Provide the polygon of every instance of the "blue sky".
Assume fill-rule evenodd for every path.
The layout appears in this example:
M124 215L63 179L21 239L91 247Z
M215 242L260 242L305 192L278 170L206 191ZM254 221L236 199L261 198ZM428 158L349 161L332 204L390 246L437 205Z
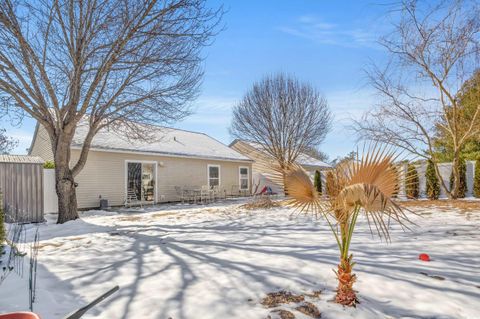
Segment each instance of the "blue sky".
M232 140L228 132L231 116L231 109L253 83L264 75L280 71L292 74L302 80L310 82L325 95L335 116L333 128L320 148L332 158L346 154L355 147L355 137L348 127L351 118L360 116L362 112L374 103L374 97L366 82L364 70L370 61L382 61L386 59L386 52L376 44L377 38L388 30L388 19L384 16L389 7L369 1L342 1L312 0L298 1L288 0L261 0L223 1L211 0L210 5L215 7L223 3L227 11L224 17L225 30L218 35L213 45L205 49L205 76L201 94L194 104L195 114L176 124L180 128L204 132L227 144ZM35 123L32 119L26 119L20 127L13 127L4 120L0 125L6 128L9 134L19 139L20 143L14 153L25 153L25 148L29 147Z

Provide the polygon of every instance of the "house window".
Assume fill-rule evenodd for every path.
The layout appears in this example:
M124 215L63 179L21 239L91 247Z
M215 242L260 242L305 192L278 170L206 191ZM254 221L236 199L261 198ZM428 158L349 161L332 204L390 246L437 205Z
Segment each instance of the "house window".
M219 186L220 184L220 166L218 165L208 165L208 183L209 187Z
M239 181L240 189L243 190L248 190L249 188L249 171L248 167L240 167L239 170Z

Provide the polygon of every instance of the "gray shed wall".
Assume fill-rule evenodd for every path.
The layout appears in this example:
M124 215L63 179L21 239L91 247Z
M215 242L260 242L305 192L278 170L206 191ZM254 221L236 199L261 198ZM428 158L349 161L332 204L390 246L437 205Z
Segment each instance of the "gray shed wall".
M34 222L41 222L44 220L43 213L43 167L41 164L25 163L0 163L0 189L3 199L3 206L6 222L19 222L23 223Z

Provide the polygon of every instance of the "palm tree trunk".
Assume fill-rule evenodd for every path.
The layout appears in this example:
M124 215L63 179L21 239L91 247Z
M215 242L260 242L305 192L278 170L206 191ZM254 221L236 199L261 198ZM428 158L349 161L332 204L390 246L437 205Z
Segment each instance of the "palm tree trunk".
M352 273L352 254L350 257L341 259L340 263L336 272L338 283L337 294L336 292L335 302L347 306L351 306L355 307L358 302L355 291L353 289L353 285L356 280L356 275Z

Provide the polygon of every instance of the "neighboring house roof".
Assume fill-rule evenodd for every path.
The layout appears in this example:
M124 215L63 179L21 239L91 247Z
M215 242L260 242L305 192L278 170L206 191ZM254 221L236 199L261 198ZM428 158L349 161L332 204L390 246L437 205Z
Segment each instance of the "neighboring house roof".
M18 155L0 155L0 163L15 163L36 164L44 164L45 161L40 157L36 156Z
M332 166L326 163L304 153L301 153L297 158L296 162L301 165L304 166L323 168L331 168ZM258 143L249 141L236 139L230 145L230 147L239 142L246 144L260 152L265 153L265 152L262 145Z
M91 146L91 150L99 150L123 152L128 152L149 153L177 157L191 157L218 160L241 161L251 161L249 158L232 149L215 139L203 133L189 131L152 125L148 125L149 140L128 140L123 133L121 127L115 130L106 128L99 131L93 139ZM73 149L81 147L88 131L87 125L78 125L72 144Z

